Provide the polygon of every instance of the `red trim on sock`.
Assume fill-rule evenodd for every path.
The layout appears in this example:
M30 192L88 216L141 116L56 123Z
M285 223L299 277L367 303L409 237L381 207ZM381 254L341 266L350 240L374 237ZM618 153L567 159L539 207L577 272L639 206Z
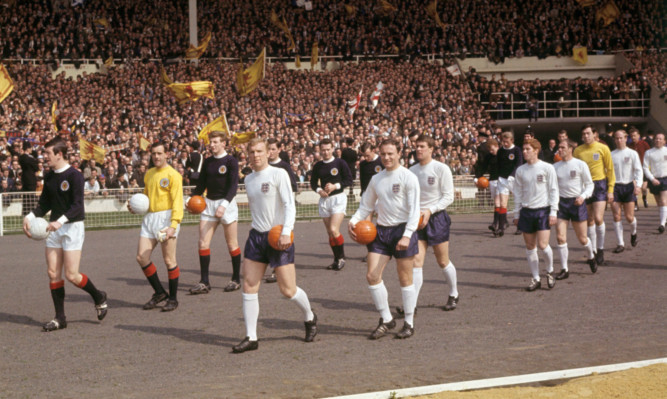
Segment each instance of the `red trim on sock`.
M507 212L507 208L503 208L501 207L498 212L501 214L506 214Z
M495 207L494 210L494 212L499 213L501 208L497 207Z
M82 278L79 284L77 284L77 287L82 288L86 285L88 281L88 277L85 274L81 273L82 277Z
M142 268L143 272L144 273L146 277L150 277L156 273L156 269L155 265L151 262L149 265L144 268Z
M329 237L329 243L331 247L337 246L336 245L336 240L333 238Z
M50 282L50 289L53 290L64 287L64 280L59 280L61 281L54 282Z
M178 266L176 266L176 267L172 269L168 269L168 277L170 280L178 278L180 275L180 270Z
M240 247L239 247L234 250L230 252L230 256L232 256L232 257L240 255L241 253Z
M208 249L200 249L199 252L199 256L210 256L210 248Z
M338 246L343 245L344 243L344 238L342 234L340 234L340 235L334 238L335 245Z

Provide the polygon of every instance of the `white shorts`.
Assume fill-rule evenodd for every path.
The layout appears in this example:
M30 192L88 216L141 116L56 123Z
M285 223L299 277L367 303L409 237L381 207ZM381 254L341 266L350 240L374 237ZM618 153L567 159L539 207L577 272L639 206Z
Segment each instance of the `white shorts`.
M498 184L498 180L490 180L489 183L489 187L491 198L495 198L499 193Z
M83 220L71 223L67 223L57 230L50 233L46 240L46 247L51 248L61 248L65 251L70 251L81 250L82 248L85 236L85 229Z
M498 194L503 195L509 195L512 193L513 189L513 177L511 182L511 180L500 177L498 179Z
M206 203L206 207L200 216L200 220L205 221L215 221L220 222L225 225L227 225L238 221L238 209L237 204L234 198L228 205L222 218L215 217L216 210L223 203L224 199L212 200L205 198Z
M336 214L341 214L345 215L347 206L347 195L344 193L340 193L335 195L324 198L319 198L319 214L321 218L330 217Z
M158 233L163 229L168 228L171 224L171 210L164 211L147 213L144 217L142 222L140 236L152 239L158 240ZM180 223L176 230L174 237L177 237L180 230Z

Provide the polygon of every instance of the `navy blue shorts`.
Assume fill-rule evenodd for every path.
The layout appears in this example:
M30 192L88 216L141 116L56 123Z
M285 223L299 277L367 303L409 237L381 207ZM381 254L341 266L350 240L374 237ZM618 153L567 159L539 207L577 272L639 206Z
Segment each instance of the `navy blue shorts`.
M634 193L635 186L634 185L634 181L626 184L620 184L616 183L614 187L614 202L623 203L632 203L636 201L636 196Z
M663 177L661 178L657 178L657 179L660 183L660 185L655 185L650 181L648 181L648 187L650 192L655 195L659 195L661 191L667 191L667 177Z
M584 203L578 206L574 204L576 198L565 198L561 197L559 201L559 208L557 218L569 221L579 222L583 221L587 221L588 217L586 204Z
M549 221L550 207L546 207L537 209L523 208L521 209L517 229L525 233L534 233L538 231L550 230Z
M427 224L423 229L417 230L418 240L421 241L426 241L428 246L433 246L449 241L451 219L445 210L444 210L431 215Z
M254 229L251 229L245 245L244 254L245 258L261 263L268 264L273 268L294 263L295 255L295 244L291 245L288 249L281 251L276 250L269 245L268 238L269 232L259 232Z
M594 202L607 202L607 180L599 180L594 182L594 188L592 196L585 200L586 204L591 204Z
M397 251L396 246L398 242L403 236L405 229L406 223L395 226L377 226L377 235L375 240L367 246L368 251L389 256L393 256L397 259L405 258L413 256L418 253L418 239L417 234L412 234L408 248L409 249L402 251Z

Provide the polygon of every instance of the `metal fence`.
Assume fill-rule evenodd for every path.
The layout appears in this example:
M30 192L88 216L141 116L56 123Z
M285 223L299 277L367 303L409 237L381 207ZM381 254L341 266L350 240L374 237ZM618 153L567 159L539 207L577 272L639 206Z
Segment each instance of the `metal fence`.
M143 216L131 214L126 207L129 197L135 193L142 192L142 189L110 189L94 194L86 195L84 201L86 215L85 224L87 229L99 229L133 227L139 227ZM488 190L478 190L473 181L473 176L454 176L455 196L454 203L448 207L448 213L470 213L489 212L493 210L493 203ZM27 210L33 210L38 193L13 192L0 194L0 235L22 232L22 210L25 202ZM300 183L296 197L297 220L319 219L318 206L319 195L311 190L308 183ZM240 185L236 198L239 209L239 222L250 222L250 212L244 185ZM359 207L360 193L359 182L355 180L352 192L347 189L348 199L347 216L351 216ZM195 224L199 222L199 216L185 212L183 224ZM193 187L184 187L184 193L187 197Z

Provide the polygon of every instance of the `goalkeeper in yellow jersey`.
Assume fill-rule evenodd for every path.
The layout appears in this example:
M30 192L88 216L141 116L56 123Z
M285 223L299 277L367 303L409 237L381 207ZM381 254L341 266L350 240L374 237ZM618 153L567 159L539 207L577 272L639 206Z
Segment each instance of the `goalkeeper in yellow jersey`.
M608 146L595 140L595 135L591 125L585 125L582 129L582 138L583 144L574 149L573 156L587 163L594 185L594 190L592 196L586 199L588 218L588 236L595 250L595 258L598 265L604 264L604 246L605 234L604 213L607 203L611 204L614 198L615 174L610 150Z
M144 217L142 223L136 259L155 292L151 299L142 308L148 310L156 308L159 303L166 301L161 311L173 311L178 307L177 294L178 280L180 273L176 259L177 238L183 216L183 197L182 176L168 164L165 145L161 141L151 145L150 149L151 157L154 167L148 170L144 178L145 185L144 194L148 196L150 204L149 211ZM155 265L151 262L150 257L158 242L161 242L163 258L168 270L169 288L168 294L160 282Z

